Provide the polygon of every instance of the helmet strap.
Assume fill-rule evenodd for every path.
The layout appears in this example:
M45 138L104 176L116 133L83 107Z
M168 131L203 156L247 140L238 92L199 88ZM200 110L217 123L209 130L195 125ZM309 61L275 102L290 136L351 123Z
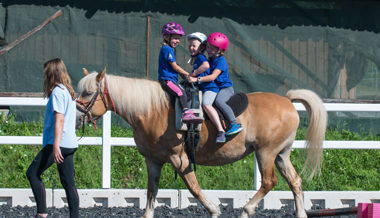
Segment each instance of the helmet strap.
M204 53L206 50L206 44L205 43L201 43L200 47L199 48L199 54L204 54Z
M187 63L193 65L196 59L200 53L195 54L197 55L191 55L191 57L188 61Z

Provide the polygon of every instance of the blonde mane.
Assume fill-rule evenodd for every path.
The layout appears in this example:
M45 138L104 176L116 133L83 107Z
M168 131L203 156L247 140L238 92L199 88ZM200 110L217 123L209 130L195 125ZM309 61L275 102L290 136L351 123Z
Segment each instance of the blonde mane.
M134 78L130 78L119 76L106 74L107 87L112 98L115 104L116 110L118 113L127 115L131 121L136 115L147 115L153 108L159 112L168 107L169 103L168 97L158 82L145 79ZM95 72L88 75L81 80L78 85L79 94L84 90L96 90L96 79L97 73Z

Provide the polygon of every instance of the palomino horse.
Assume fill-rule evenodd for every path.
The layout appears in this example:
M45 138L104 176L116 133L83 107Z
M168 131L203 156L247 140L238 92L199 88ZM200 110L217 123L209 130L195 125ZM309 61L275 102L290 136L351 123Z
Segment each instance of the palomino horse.
M314 93L308 90L290 90L285 97L270 93L247 93L249 104L247 110L237 118L244 128L242 132L234 136L228 137L226 143L218 144L215 141L217 131L211 121L207 120L202 124L199 143L196 148L195 155L196 164L202 165L215 166L232 163L243 158L252 152L256 155L260 172L262 176L262 183L260 188L244 207L241 217L247 217L253 215L256 207L263 198L277 183L274 165L289 184L294 196L297 217L307 217L304 207L301 179L295 170L290 160L291 149L299 123L299 116L291 101L301 101L308 111L310 122L307 135L308 150L304 168L310 165L309 172L313 175L321 169L322 143L324 139L327 122L327 115L321 99ZM190 191L209 212L213 218L220 214L220 208L205 197L199 186L195 174L189 166L188 156L185 151L184 133L175 129L175 111L167 95L162 89L158 82L145 79L129 78L112 75L106 75L105 71L90 74L84 69L85 77L81 79L78 86L80 95L77 105L79 110L91 120L100 117L108 110L112 110L128 122L133 129L134 138L138 151L145 157L148 173L147 203L144 217L153 217L155 200L162 167L164 163L170 163L181 177Z

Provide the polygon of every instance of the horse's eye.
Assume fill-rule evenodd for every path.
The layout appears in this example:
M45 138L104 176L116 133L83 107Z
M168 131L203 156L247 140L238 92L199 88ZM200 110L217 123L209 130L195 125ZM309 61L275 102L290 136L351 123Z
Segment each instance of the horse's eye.
M92 95L94 93L90 91L85 91L83 94L84 97L87 97Z

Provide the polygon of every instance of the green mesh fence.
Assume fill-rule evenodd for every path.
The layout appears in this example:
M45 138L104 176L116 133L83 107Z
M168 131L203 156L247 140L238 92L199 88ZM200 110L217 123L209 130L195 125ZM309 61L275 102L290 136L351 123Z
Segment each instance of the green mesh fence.
M290 1L286 3L275 1L262 2L258 1L209 1L200 9L187 1L163 1L115 0L109 1L75 3L70 1L66 3L47 4L42 1L17 3L6 1L0 5L0 46L5 46L41 23L59 9L63 11L62 15L32 36L0 57L0 92L41 92L43 83L42 66L45 61L57 57L62 58L67 66L75 87L82 76L82 67L86 67L89 71L101 71L106 65L108 73L131 77L139 77L157 80L158 56L161 45L161 27L168 22L176 22L181 24L187 34L197 31L207 34L214 32L223 32L230 38L230 46L226 55L235 92L250 92L261 91L277 93L283 95L290 89L301 88L310 89L318 93L322 98L379 100L380 96L380 81L379 77L380 49L379 21L375 19L375 13L380 7L380 3L371 1L359 4L349 1L344 4L338 1L326 1L322 3L315 1ZM176 51L177 63L190 72L191 67L187 62L189 56L187 50L188 44L184 37ZM364 116L358 113L335 113L329 116L339 122L343 119L356 119ZM366 116L372 119L371 123L380 114L372 113ZM374 124L370 124L368 128L377 129ZM36 113L41 117L40 109L36 109Z

